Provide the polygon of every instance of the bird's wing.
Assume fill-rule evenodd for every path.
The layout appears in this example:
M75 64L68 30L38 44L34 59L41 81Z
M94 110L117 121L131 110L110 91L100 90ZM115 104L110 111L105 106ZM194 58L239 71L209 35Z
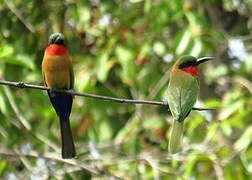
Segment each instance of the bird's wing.
M70 89L73 89L74 87L74 75L73 66L71 63L70 68Z
M42 69L42 74L45 86L47 87L47 85L45 77L43 70Z
M183 121L191 110L197 98L198 86L197 80L196 78L191 76L184 73L180 73L178 74L173 74L177 77L175 78L171 77L170 82L168 88L168 101L170 109L174 118L179 121Z
M198 83L196 78L194 78L187 81L186 82L187 84L181 90L181 97L180 95L181 101L180 107L181 109L181 118L183 119L187 117L187 116L190 112L197 99L198 91Z

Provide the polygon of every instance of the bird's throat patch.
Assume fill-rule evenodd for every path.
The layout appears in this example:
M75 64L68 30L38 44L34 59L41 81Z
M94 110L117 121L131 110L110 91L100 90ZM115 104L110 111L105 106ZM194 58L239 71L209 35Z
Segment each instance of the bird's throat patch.
M68 51L64 46L56 44L51 44L53 45L48 46L45 51L47 53L45 54L52 55L67 55L68 53Z
M185 72L189 73L193 76L197 76L198 74L198 67L196 66L191 66L187 67L180 69Z

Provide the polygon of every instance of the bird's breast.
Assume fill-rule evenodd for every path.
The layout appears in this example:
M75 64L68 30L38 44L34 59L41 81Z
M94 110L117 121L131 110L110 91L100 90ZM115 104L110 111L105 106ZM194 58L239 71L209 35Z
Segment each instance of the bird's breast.
M70 71L71 61L69 56L55 56L45 55L43 59L42 66L43 71L44 75L45 81L48 87L54 89L60 89L64 88L65 89L69 89L70 87Z

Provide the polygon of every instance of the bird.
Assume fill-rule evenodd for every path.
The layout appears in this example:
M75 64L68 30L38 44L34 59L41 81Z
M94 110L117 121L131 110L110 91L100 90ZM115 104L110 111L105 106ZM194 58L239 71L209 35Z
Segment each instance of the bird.
M59 118L60 123L61 141L61 154L63 159L74 158L76 154L75 150L75 146L73 140L69 118L71 112L73 100L73 96L65 93L57 92L54 90L69 90L73 89L74 85L74 75L72 61L66 46L66 41L64 35L61 33L55 32L49 36L49 41L48 45L45 49L42 64L42 72L45 84L49 89L47 92L51 103L56 113Z
M171 154L178 153L180 149L182 135L183 133L183 126L185 118L189 115L197 99L199 88L198 78L199 66L200 64L208 61L213 59L213 57L203 57L198 59L192 56L181 56L174 64L170 73L170 79L167 92L168 94L168 105L172 115L173 119L169 141L168 150Z

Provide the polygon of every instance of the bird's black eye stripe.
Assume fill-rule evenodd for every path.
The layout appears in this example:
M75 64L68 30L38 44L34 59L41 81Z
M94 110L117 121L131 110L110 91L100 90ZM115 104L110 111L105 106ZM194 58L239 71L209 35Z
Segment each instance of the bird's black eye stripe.
M197 61L189 61L185 62L179 65L179 69L180 69L193 66L197 66Z
M63 39L55 38L55 40L54 38L50 44L56 44L63 45L64 47L65 43Z
M58 39L54 42L55 44L64 45L64 40L60 39Z

